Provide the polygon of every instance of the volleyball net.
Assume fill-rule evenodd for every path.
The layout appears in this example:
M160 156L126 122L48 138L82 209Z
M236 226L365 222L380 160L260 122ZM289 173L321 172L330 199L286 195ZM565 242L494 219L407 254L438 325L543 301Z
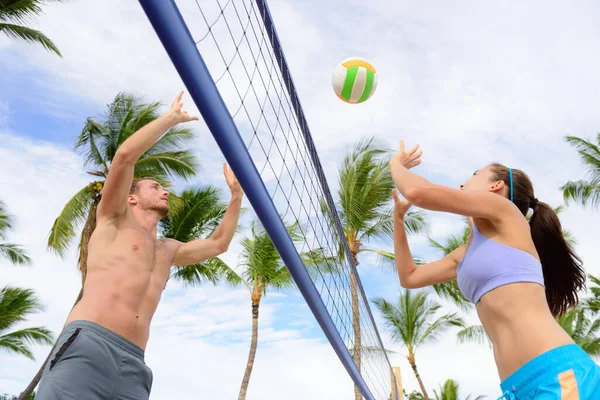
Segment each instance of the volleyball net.
M400 393L396 393L393 373L367 300L306 120L268 6L264 0L140 0L143 9L218 145L239 181L253 209L278 251L310 309L354 383L356 399L400 399ZM299 225L300 239L290 237L286 228L295 223Z

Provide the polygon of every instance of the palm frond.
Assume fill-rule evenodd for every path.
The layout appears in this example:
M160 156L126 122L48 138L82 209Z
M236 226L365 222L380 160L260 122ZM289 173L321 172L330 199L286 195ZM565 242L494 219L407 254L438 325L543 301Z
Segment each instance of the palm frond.
M25 321L26 317L33 312L42 311L44 308L34 294L33 290L9 286L5 286L0 291L0 332L5 331L18 322Z
M600 132L598 135L598 145L595 144L588 140L575 136L566 136L565 141L576 149L586 165L591 168L591 171L597 179L600 179Z
M235 287L245 283L241 277L230 267L224 261L217 257L215 257L198 264L174 267L174 271L172 277L182 282L187 285L196 286L209 282L215 285L222 280L229 285Z
M31 22L37 16L42 13L41 5L44 4L53 2L60 3L65 1L63 0L0 0L0 20L16 22L22 24Z
M375 142L374 137L362 140L346 153L339 170L338 211L347 232L352 229L363 230L369 222L376 220L383 207L389 206L391 199L391 191L394 185L387 163L387 156L391 153Z
M437 295L441 298L452 301L455 305L461 309L461 310L466 311L474 307L474 306L464 295L458 286L458 281L454 279L452 280L433 285L433 288Z
M177 126L170 129L144 154L144 157L150 155L170 152L176 149L179 149L186 145L195 138L193 130Z
M0 240L6 240L6 233L12 229L14 221L14 217L7 212L6 206L4 202L0 199Z
M387 271L391 272L395 272L396 270L395 257L394 253L382 250L376 249L361 248L357 253L373 253L377 254L377 264L382 268Z
M490 347L492 346L491 342L484 329L482 325L475 325L466 327L458 332L457 336L458 342L462 344L470 342L475 342L481 344L487 342Z
M213 232L221 221L227 209L227 204L220 199L221 190L211 185L207 185L199 188L190 188L186 189L178 196L181 201L181 205L177 207L161 222L160 231L162 236L184 242L188 242L195 239L206 238Z
M88 118L75 144L75 149L84 149L84 166L92 166L96 168L101 168L104 178L108 172L108 162L105 154L102 154L98 146L98 143L106 142L108 134L106 127L102 124L90 118Z
M85 186L68 201L59 215L56 219L50 231L48 242L48 247L63 257L70 243L76 234L76 230L86 221L91 206L94 201L94 194L89 186Z
M447 314L440 317L433 322L429 324L421 335L417 344L432 343L437 341L442 333L447 332L450 328L455 327L463 328L465 325L464 320L455 313Z
M54 43L40 31L26 27L18 25L4 23L0 23L0 32L2 32L11 38L33 44L39 44L47 50L51 51L62 57L62 55Z
M161 176L173 178L176 177L187 179L195 175L198 166L195 155L189 150L183 150L179 151L175 151L152 154L139 159L135 165L134 174L136 177L149 176Z
M25 253L21 246L14 244L4 243L0 243L0 257L4 257L9 259L13 264L18 265L27 265L31 264L31 260Z
M600 180L597 182L589 182L580 180L578 181L569 181L559 188L563 191L563 198L568 205L570 201L572 201L585 207L589 204L595 208L600 206Z

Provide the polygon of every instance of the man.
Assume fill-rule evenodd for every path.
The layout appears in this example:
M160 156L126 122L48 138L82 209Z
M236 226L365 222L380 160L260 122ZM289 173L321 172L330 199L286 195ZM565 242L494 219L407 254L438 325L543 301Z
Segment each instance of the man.
M168 192L157 182L151 179L133 180L134 164L170 127L199 119L182 111L182 91L174 101L169 111L135 133L122 144L115 155L102 192L102 198L97 209L97 226L90 239L87 264L88 270L82 299L71 312L55 349L44 371L36 397L39 400L148 399L153 379L151 370L144 363L144 353L149 336L150 325L171 267L197 263L224 253L228 248L237 227L243 193L238 181L228 167L224 164L224 174L232 195L231 200L222 222L210 239L182 243L171 239L156 239L157 225L169 212Z

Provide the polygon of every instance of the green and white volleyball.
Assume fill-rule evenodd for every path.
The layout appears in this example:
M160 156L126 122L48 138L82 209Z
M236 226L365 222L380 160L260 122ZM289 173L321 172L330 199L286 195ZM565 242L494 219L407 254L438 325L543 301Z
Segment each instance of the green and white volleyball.
M359 57L351 57L342 61L334 70L332 84L335 92L340 99L348 103L354 104L361 103L369 99L375 91L377 86L377 74L375 68L368 62L364 59Z

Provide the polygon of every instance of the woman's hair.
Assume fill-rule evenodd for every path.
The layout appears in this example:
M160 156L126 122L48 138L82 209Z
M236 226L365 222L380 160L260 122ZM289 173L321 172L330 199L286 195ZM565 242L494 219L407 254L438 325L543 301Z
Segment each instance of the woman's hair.
M560 221L555 211L546 203L537 201L534 194L533 186L528 176L523 171L516 169L511 170L502 164L494 163L490 165L494 180L502 180L507 186L507 198L511 199L525 217L530 207L534 210L530 220L531 235L542 265L547 301L553 316L559 316L578 303L578 291L585 288L586 278L581 259L576 255L573 249L564 238ZM512 174L512 194L511 189L511 172Z

